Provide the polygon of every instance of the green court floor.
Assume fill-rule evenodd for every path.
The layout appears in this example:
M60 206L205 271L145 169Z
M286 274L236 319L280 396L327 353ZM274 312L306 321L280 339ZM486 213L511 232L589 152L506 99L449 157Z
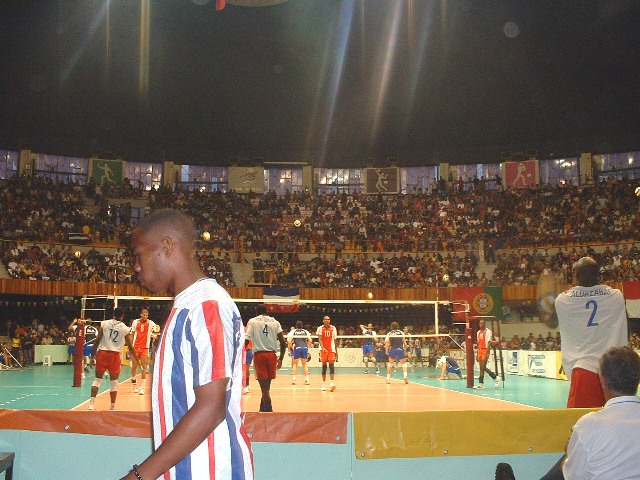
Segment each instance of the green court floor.
M73 367L69 365L57 365L49 366L35 365L18 370L0 371L0 408L11 409L71 409L89 399L93 370L88 371L81 387L73 387ZM484 391L466 388L466 380L455 379L445 380L437 380L438 372L435 368L419 367L408 374L410 382L423 384L485 397L498 399L545 409L562 408L566 406L569 385L567 381L512 375L506 375L504 384L497 388L488 377L485 381L487 387ZM364 368L341 368L336 370L336 375L363 375ZM129 377L129 369L124 367L120 376L120 381L126 381ZM289 375L289 369L280 369L278 375ZM108 382L104 381L100 390L102 392L108 390ZM401 378L401 370L393 374L394 378ZM318 374L320 369L311 369L311 374ZM379 375L387 375L384 369Z

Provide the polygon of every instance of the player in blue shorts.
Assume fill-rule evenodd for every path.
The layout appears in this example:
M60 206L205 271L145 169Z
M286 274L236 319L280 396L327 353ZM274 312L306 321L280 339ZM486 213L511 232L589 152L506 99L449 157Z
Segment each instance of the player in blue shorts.
M386 352L389 358L389 361L387 369L387 384L390 383L391 372L395 361L397 361L402 366L404 383L408 385L407 368L405 355L406 341L405 336L403 331L399 329L399 325L396 321L391 324L391 329L387 334L385 341Z
M288 346L292 354L292 384L296 385L296 377L298 366L298 362L301 362L305 376L305 385L310 385L309 370L307 365L308 357L308 349L312 343L310 332L303 328L303 324L302 321L297 321L295 329L289 332L287 336Z
M368 364L370 361L376 364L376 374L380 373L379 367L376 363L376 357L374 349L374 340L376 336L376 332L373 330L373 326L370 322L367 326L361 324L360 327L363 335L369 336L372 338L364 338L362 346L363 356L363 360L365 364L365 369L364 373L367 374L368 372Z
M444 355L442 352L439 352L439 357L436 363L436 368L441 368L441 374L438 380L448 379L448 373L457 374L460 379L464 378L461 372L460 366L454 358L449 356Z

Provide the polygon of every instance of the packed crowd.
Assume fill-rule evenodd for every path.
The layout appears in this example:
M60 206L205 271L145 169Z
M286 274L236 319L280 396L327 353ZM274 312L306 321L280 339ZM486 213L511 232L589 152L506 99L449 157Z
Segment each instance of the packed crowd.
M206 270L226 285L234 285L228 252L265 252L253 266L257 276L273 284L310 287L420 287L436 285L500 285L535 284L541 273L551 272L567 280L573 261L589 249L572 245L616 245L597 253L605 280L634 280L640 278L640 264L637 247L633 243L638 214L637 198L633 193L635 183L625 180L609 180L585 185L541 186L503 191L472 188L464 192L455 189L390 196L353 194L311 195L305 193L276 196L273 192L263 195L173 190L164 187L146 192L147 210L168 207L183 209L193 217L201 233L211 233L200 240L201 261ZM0 227L3 239L17 242L3 242L3 262L14 278L119 282L135 282L125 249L110 253L76 254L70 246L57 246L66 243L74 232L79 232L96 245L106 241L115 246L127 246L131 219L130 205L109 205L109 194L138 199L142 194L141 187L104 187L59 183L41 178L26 177L0 182ZM478 262L475 252L482 252L485 262L497 264L491 279L476 273ZM302 253L314 255L311 260L301 260ZM22 242L45 242L33 247Z

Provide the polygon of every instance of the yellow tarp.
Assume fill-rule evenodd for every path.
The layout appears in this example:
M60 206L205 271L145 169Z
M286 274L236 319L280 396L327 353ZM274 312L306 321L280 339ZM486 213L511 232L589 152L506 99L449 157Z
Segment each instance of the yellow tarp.
M594 409L563 409L557 410L507 411L453 411L353 413L355 457L361 459L408 458L454 456L493 455L563 452L571 433L571 428L580 417Z

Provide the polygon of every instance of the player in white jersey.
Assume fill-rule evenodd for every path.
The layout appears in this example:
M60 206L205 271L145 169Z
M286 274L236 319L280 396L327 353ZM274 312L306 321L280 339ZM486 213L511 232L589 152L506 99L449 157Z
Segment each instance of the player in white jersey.
M267 311L265 305L259 305L255 308L258 315L249 320L246 327L246 345L251 340L254 357L254 368L257 380L260 386L262 396L259 412L273 412L270 394L271 381L276 378L276 372L281 367L286 349L286 343L280 323L273 317L266 315ZM276 350L278 342L280 343L280 357L276 357Z
M154 293L168 291L174 294L174 304L162 332L155 355L151 401L154 437L154 451L144 462L133 467L123 480L155 479L172 480L253 480L253 463L250 442L243 424L241 405L244 329L238 308L229 295L216 281L205 276L194 254L196 230L191 218L176 210L167 209L158 211L140 221L132 231L131 246L135 260L133 267L142 285Z
M561 346L562 362L565 373L571 381L567 408L588 408L603 407L605 400L598 374L598 362L603 353L611 347L620 347L628 344L628 327L625 302L622 294L619 290L598 283L600 278L599 267L596 261L590 257L583 257L574 264L574 274L577 281L577 285L562 293L555 299L555 308L558 318L562 341Z
M126 344L131 352L133 358L137 358L129 334L129 328L123 323L124 315L124 310L121 308L114 308L114 318L101 322L91 355L91 365L95 364L95 377L91 389L91 394L89 410L95 409L95 400L105 372L109 370L110 386L111 410L115 410L115 406L118 389L118 381L122 360L121 356L124 345Z
M291 330L287 336L288 346L292 354L292 384L296 384L296 378L298 367L298 363L301 362L305 376L305 385L310 385L309 370L307 365L308 359L308 349L312 344L311 336L310 332L303 328L303 323L298 319L295 329Z
M394 363L396 361L402 366L404 383L408 385L407 367L405 355L406 342L404 332L399 329L399 324L396 322L392 322L391 329L387 334L385 340L385 349L389 359L387 370L387 384L390 383L391 374Z

